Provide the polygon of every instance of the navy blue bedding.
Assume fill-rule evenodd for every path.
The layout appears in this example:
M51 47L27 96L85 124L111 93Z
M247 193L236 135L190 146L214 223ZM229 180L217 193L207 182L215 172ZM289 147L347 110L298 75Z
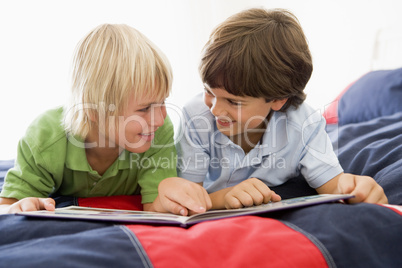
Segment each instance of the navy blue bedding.
M346 172L356 174L371 176L383 187L390 204L395 204L402 205L402 112L388 116L379 117L368 121L352 124L348 124L332 129L329 133L332 140L342 166Z
M379 70L368 72L352 84L342 96L339 101L339 105L337 113L340 125L345 125L351 123L355 123L364 122L384 116L392 115L398 112L402 112L402 68L389 70Z
M147 267L143 261L147 259L142 257L141 247L138 243L134 234L127 230L125 226L115 226L111 224L105 224L92 222L78 221L53 221L30 219L12 215L2 215L0 218L0 260L0 267L113 267Z
M0 251L1 267L42 267L46 265L56 265L62 267L128 267L173 267L177 265L195 267L220 266L239 267L251 265L263 266L268 263L280 266L333 267L402 267L402 213L390 208L373 204L323 204L316 206L256 216L246 216L201 223L186 229L178 227L131 225L77 221L30 219L21 216L7 215L0 215ZM387 116L360 123L329 127L328 131L344 168L346 172L372 176L384 189L391 204L402 204L402 112ZM299 176L274 189L285 198L316 193ZM78 204L79 200L72 198L61 198L60 205ZM12 165L12 161L1 162L2 173ZM244 247L235 247L237 243L247 244L248 251L246 255ZM204 257L213 254L211 251L219 253L221 257L215 255L209 258ZM228 250L232 257L222 257ZM210 240L206 240L207 235L214 235ZM229 239L237 238L235 243Z
M263 267L269 264L275 267L401 267L402 263L401 249L402 233L402 224L401 215L389 209L378 205L368 204L347 205L343 204L324 204L316 206L259 216L245 216L200 223L186 229L178 227L135 225L123 225L81 221L72 221L37 219L28 219L21 216L7 215L0 216L0 251L1 267L44 267L48 266L67 267L219 267L223 266L234 267ZM234 261L221 253L232 253Z
M333 203L255 216L245 216L199 223L188 228L164 226L133 224L129 225L72 220L30 219L22 216L8 215L0 215L0 267L44 267L48 266L69 267L262 267L402 267L402 212L395 207L372 204L358 204L352 205ZM328 132L345 172L371 176L383 187L390 204L402 205L402 111L366 119L360 122L351 122L328 126ZM315 190L310 188L301 176L273 189L284 198L315 194ZM57 199L59 207L74 204L91 204L75 198L61 197ZM13 161L0 161L0 188L6 171L13 165ZM108 206L108 198L95 200L94 204Z

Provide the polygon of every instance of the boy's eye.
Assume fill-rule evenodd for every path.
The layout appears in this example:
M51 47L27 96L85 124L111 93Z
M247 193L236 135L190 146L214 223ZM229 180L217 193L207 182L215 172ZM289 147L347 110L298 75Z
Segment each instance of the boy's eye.
M163 101L159 104L152 104L145 107L136 111L140 112L147 112L153 107L160 107L165 106L165 100Z
M140 112L147 112L151 107L152 106L148 106L144 108L137 110Z
M240 102L234 101L229 99L228 101L230 105L236 106L240 106L243 104Z

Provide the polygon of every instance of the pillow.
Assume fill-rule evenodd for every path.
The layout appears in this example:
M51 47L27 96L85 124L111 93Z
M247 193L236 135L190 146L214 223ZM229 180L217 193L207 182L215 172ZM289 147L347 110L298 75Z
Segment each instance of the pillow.
M338 119L339 121L338 114L338 104L340 99L343 95L351 86L354 82L350 84L349 84L330 104L326 107L324 112L323 115L325 119L327 124L338 124Z
M5 176L8 170L14 166L14 160L0 160L0 191L1 191L4 181Z
M338 105L338 125L344 125L354 123L368 121L380 117L394 114L402 111L402 68L392 70L387 70L373 71L366 74L351 85L343 94L340 98Z

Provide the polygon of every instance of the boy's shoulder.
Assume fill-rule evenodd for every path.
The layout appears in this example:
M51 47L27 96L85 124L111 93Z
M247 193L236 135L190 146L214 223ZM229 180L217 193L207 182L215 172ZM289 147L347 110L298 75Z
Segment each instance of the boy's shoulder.
M66 134L62 125L63 111L63 107L59 107L46 111L40 115L31 123L26 132L24 138L29 145L37 150L43 150L53 144L61 140L67 141Z
M217 130L216 127L215 118L208 107L204 102L203 93L199 93L193 98L183 107L183 111L184 117L186 124L186 128L193 129L202 130L202 134L203 133L208 135L202 135L206 138Z
M291 125L298 127L305 127L315 123L321 122L322 120L322 116L319 109L318 110L311 107L311 106L304 102L296 108L296 107L292 106L288 108L285 112L288 124Z
M200 93L195 96L183 106L183 114L185 121L189 126L193 126L195 128L210 129L214 129L215 116L214 116L204 102L203 93Z
M199 93L189 100L183 107L184 112L189 116L191 117L195 115L207 114L209 112L209 108L205 105L203 98L203 93Z

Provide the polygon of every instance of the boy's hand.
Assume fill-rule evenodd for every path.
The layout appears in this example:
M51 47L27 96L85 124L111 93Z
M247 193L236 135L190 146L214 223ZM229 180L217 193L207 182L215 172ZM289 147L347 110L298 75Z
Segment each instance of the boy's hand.
M224 198L225 207L228 209L246 207L256 205L260 205L263 203L267 203L270 201L280 201L281 197L273 191L266 185L263 182L256 178L251 178L242 182L235 186L228 192L226 194Z
M12 203L2 202L1 207L1 212L4 213L8 213L12 214L14 213L26 211L47 210L51 211L55 210L55 201L51 198L44 198L28 197ZM2 201L6 199L4 197ZM8 199L11 200L13 199Z
M385 194L383 189L373 178L366 176L361 176L350 174L342 173L338 180L338 191L343 194L353 194L355 197L347 200L350 203L366 202L369 203L378 203L387 204L388 200Z
M152 204L152 208L143 208L147 210L152 210L160 212L169 212L185 216L190 214L203 213L212 207L211 200L206 190L200 185L182 178L176 177L172 177L162 180L158 188L159 195Z

